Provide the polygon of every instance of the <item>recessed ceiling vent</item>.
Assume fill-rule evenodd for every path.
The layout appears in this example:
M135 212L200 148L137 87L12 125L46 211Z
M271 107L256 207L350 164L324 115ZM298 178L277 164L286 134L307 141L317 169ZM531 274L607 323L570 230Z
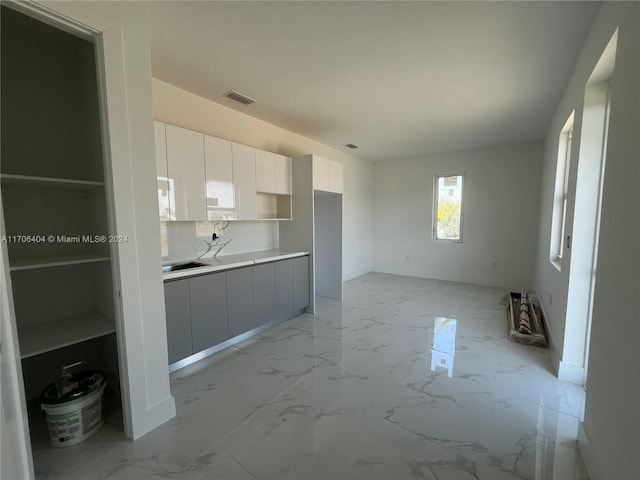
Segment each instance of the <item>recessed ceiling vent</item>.
M351 149L355 149L360 148L356 145L351 143L350 144L346 144L345 146Z
M240 103L244 105L249 105L254 103L257 102L253 99L234 90L230 90L230 91L224 94L224 96Z

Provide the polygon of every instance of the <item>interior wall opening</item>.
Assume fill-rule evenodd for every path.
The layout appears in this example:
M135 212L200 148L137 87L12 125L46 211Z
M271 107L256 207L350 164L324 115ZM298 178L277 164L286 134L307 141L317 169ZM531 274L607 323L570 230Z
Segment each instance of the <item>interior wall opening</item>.
M586 84L579 144L579 152L572 228L565 241L570 241L570 265L563 361L568 365L579 367L574 372L572 380L586 385L589 340L593 294L596 280L598 244L603 183L605 172L609 114L611 97L615 92L613 77L617 39L617 31L612 37Z
M45 458L55 455L53 446L73 445L98 432L107 411L111 430L124 437L119 341L116 325L119 309L114 277L117 260L114 247L107 240L112 231L113 217L110 208L110 174L104 144L99 39L85 29L69 22L58 25L58 18L36 7L13 4L1 8L1 78L2 86L0 183L2 196L2 216L9 241L6 247L13 311L8 324L17 339L16 363L22 389L21 408L29 417L28 428L36 475ZM91 417L70 416L64 421L50 418L41 411L42 393L60 377L65 366L72 373L74 367L99 370L99 378L106 378L105 396L100 395L99 409L92 407ZM48 405L73 401L70 394L91 397L88 389L83 389L79 376L68 381Z

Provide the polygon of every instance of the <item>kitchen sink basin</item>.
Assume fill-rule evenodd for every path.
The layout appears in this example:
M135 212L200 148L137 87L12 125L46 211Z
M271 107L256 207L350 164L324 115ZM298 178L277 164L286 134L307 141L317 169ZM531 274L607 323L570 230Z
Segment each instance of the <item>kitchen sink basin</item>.
M162 270L165 273L194 268L207 266L208 265L200 262L191 261L187 262L174 264L163 265Z

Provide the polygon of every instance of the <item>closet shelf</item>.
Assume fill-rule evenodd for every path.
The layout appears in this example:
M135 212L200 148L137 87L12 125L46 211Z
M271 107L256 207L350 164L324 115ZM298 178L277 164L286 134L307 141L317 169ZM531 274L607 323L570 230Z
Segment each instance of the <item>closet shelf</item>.
M108 253L83 252L85 253L62 255L52 255L12 258L10 261L10 271L55 267L69 265L107 261L111 260Z
M52 187L66 189L91 190L104 187L104 182L61 178L32 176L10 174L2 173L0 177L3 187L27 187L31 188Z
M115 332L115 324L97 312L92 312L85 314L46 322L28 327L19 328L18 333L21 358L23 359L96 338Z

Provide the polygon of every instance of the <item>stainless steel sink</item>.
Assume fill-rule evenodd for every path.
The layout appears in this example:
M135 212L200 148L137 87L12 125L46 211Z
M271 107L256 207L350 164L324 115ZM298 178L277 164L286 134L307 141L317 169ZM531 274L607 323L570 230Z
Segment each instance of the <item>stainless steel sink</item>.
M177 263L173 264L163 265L162 268L163 273L171 272L188 269L207 266L208 265L200 262L191 261L189 262Z

